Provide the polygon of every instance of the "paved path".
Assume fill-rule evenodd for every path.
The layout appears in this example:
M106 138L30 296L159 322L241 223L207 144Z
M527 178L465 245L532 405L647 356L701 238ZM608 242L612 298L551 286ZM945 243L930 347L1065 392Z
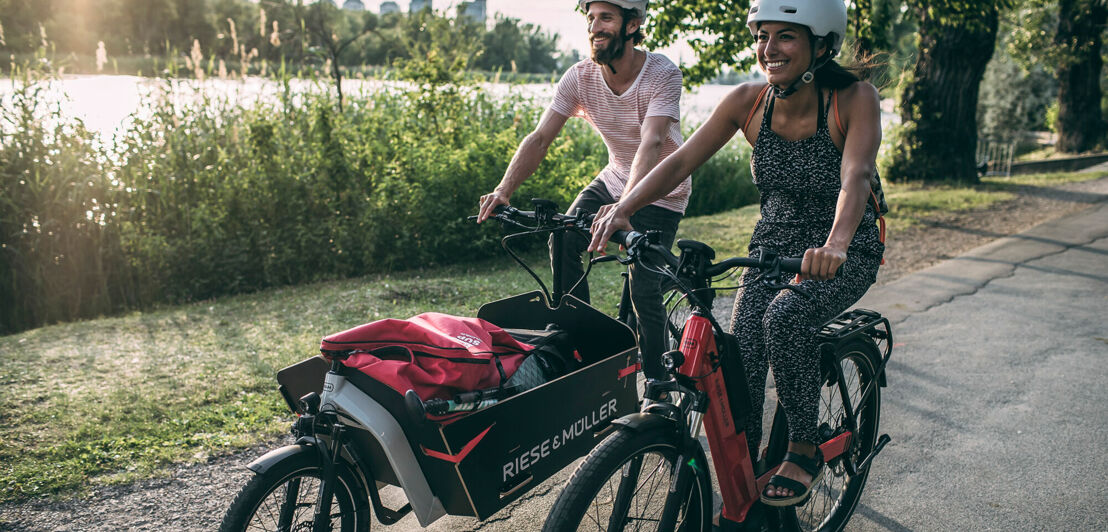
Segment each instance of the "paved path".
M1103 203L1083 212L986 245L960 257L886 285L868 295L860 305L880 309L892 318L898 346L888 369L890 387L885 389L882 428L894 438L874 467L861 507L849 530L1108 530L1108 406L1108 204Z

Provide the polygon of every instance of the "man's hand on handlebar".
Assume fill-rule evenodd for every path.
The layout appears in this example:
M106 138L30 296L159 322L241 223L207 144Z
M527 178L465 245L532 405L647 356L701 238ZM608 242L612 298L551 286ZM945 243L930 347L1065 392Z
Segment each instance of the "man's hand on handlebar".
M804 255L800 275L800 279L829 280L835 277L841 265L846 261L847 255L846 250L826 245L822 247L808 249Z
M480 223L487 219L495 214L495 208L500 205L509 205L509 198L498 188L488 194L481 196L479 200L479 212L476 222Z
M632 230L628 215L624 214L620 208L618 203L601 206L593 221L591 228L592 238L587 250L593 252L598 251L602 252L606 244L613 234L618 230Z

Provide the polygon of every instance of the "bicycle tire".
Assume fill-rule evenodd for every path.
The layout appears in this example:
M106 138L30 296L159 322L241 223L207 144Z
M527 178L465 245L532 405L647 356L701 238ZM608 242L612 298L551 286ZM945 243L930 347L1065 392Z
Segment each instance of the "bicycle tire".
M298 453L283 459L262 473L255 475L240 491L228 509L219 528L220 532L243 532L255 530L311 530L313 521L320 479L323 471L318 456L313 453ZM339 481L334 491L331 514L332 518L331 529L343 532L365 532L369 530L369 510L361 490L349 468L339 463L336 476ZM282 490L286 495L295 482L296 499L290 514L286 514L289 522L281 524L283 510L287 509L282 500Z
M658 427L641 431L622 428L610 435L587 456L574 472L551 509L543 528L543 532L560 532L586 530L607 530L614 513L623 513L621 526L614 529L650 530L650 524L661 516L679 451L671 427ZM712 490L706 462L697 467L696 461L706 461L702 451L698 451L697 456L680 464L694 477L687 485L687 494L677 499L685 501L679 513L676 530L699 531L711 523ZM634 478L635 488L630 492L631 500L623 500L628 493L619 481ZM627 512L612 512L618 501L624 501ZM630 466L636 463L646 466L635 472ZM638 500L640 494L645 496L645 500Z
M831 460L823 479L813 488L811 497L803 505L779 509L776 513L779 530L790 532L840 532L850 519L861 497L869 472L869 466L851 477L840 460ZM836 347L835 360L843 369L852 407L859 413L859 429L847 450L856 463L870 454L876 443L880 413L880 388L876 386L864 405L859 404L861 391L876 378L875 369L880 356L877 346L870 338L852 340ZM821 432L832 435L842 423L842 406L837 383L833 378L827 386L829 375L825 374L821 391L820 409L818 421ZM769 456L783 456L788 439L784 416L776 416L769 441L780 448L770 450Z

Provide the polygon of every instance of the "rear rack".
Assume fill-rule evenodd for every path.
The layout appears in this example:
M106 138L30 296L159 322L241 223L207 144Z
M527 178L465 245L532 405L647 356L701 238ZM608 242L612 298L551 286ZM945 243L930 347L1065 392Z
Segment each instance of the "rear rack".
M888 320L875 311L859 308L848 311L825 323L817 334L817 338L822 341L844 341L859 335L864 334L878 341L891 341L891 335Z
M866 336L873 339L882 353L875 372L882 387L886 385L884 369L891 356L893 341L890 324L887 318L872 310L858 308L843 313L822 325L816 336L819 342L836 345L859 336Z

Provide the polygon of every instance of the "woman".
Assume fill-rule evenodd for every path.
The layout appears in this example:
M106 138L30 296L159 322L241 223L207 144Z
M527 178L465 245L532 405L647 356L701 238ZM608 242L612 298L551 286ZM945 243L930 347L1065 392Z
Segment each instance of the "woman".
M745 271L732 316L731 331L738 338L756 412L761 412L768 364L774 371L778 396L788 418L790 444L786 457L761 496L764 503L784 507L804 502L823 473L823 460L818 448L819 355L814 335L819 325L855 303L875 280L884 249L875 221L878 216L871 198L871 181L876 179L875 161L880 142L879 97L876 89L833 61L840 48L846 27L846 9L841 0L754 0L747 23L755 37L757 61L767 80L740 85L722 101L705 124L679 149L661 163L617 203L599 210L589 250L600 250L615 229L629 229L628 216L665 194L717 151L740 129L754 148L751 161L753 178L761 193L761 216L750 242L751 251L762 245L786 256L804 256L799 283L814 296L810 301L790 290L775 290L750 282L758 272ZM761 415L752 415L745 430L755 457L761 438Z

